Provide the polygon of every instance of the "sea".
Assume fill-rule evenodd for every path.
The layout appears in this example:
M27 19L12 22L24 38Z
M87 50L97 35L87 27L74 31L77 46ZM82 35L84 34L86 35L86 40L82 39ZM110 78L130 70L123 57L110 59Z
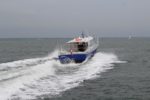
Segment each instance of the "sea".
M6 39L0 39L0 100L150 100L150 38L130 38L132 39L124 38L99 38L99 47L97 52L94 57L85 63L79 64L62 64L61 65L59 61L52 59L58 56L59 49L59 45L61 45L69 40L69 38L13 38L9 39L5 38Z

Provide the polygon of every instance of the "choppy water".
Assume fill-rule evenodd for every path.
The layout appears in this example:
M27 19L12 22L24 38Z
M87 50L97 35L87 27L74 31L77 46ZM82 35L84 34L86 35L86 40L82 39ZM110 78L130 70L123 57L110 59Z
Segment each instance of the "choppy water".
M150 38L134 38L129 40L124 38L105 38L100 40L100 45L98 53L88 62L84 64L76 65L77 64L61 65L58 61L50 60L58 55L58 51L56 47L57 42L62 43L69 39L0 39L0 100L29 100L33 99L38 100L48 100L46 99L55 100L150 100L150 60L149 62L150 55L150 48L149 46L150 42Z

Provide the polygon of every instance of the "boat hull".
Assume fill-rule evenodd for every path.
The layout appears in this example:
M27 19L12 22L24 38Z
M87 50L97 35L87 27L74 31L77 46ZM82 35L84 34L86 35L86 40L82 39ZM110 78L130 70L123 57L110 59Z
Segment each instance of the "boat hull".
M72 62L77 63L81 63L85 61L87 58L87 60L92 58L95 54L97 50L97 49L94 50L88 53L82 53L78 54L77 52L77 54L73 53L74 54L69 54L59 55L59 61L63 64L71 63Z

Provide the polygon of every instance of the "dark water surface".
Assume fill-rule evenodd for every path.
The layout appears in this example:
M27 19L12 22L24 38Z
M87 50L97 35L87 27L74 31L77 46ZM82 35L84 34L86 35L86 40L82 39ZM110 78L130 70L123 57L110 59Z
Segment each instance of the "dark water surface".
M100 40L99 52L111 53L115 54L119 59L121 61L127 61L124 63L115 63L112 69L102 73L100 73L99 77L93 78L95 79L86 79L77 86L71 89L71 88L59 93L59 94L51 96L51 94L42 94L42 96L37 96L36 100L37 99L42 100L94 100L150 100L150 38L133 38L129 40L125 38L104 38ZM0 62L3 63L11 62L20 60L25 59L27 59L39 57L43 57L47 55L51 52L55 50L56 45L58 40L61 43L69 39L0 39ZM69 69L68 76L67 77L77 70L79 70L75 68L70 71ZM60 70L63 72L64 69ZM66 74L66 70L65 72L64 76ZM61 76L60 72L59 73ZM19 99L21 98L16 98Z

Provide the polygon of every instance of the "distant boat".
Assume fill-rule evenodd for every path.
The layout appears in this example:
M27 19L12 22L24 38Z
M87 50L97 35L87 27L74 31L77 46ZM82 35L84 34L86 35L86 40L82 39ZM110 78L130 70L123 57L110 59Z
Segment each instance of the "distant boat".
M81 63L92 58L95 54L98 48L98 38L97 41L94 37L90 36L85 36L83 33L82 35L69 41L65 44L64 49L62 49L61 47L60 52L58 56L58 61L59 59L60 63L64 64L73 63L71 62L76 63Z
M131 34L128 38L130 40L132 38Z

